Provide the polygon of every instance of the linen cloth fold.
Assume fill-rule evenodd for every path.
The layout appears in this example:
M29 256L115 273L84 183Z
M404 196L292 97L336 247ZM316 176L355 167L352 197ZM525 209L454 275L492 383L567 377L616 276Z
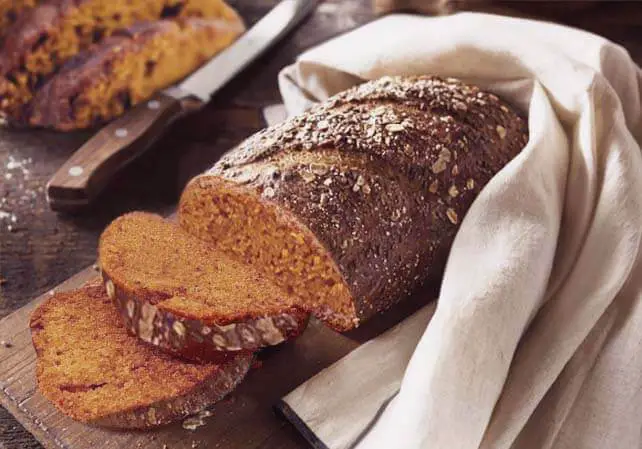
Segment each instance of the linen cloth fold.
M305 52L278 77L285 104L291 114L359 82L384 76L429 74L456 77L496 94L528 114L530 138L526 148L485 187L464 218L450 253L435 313L423 311L316 376L282 400L315 437L318 446L333 449L359 448L516 449L642 448L642 314L642 155L641 71L622 47L587 32L549 23L474 13L462 13L451 16L432 18L403 15L388 16Z

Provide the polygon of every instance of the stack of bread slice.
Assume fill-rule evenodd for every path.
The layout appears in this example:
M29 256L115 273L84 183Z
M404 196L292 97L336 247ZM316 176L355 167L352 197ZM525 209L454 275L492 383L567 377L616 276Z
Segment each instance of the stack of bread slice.
M486 183L523 148L528 139L527 122L497 97L456 80L431 77L397 77L368 82L340 94L304 114L260 132L223 157L212 170L191 180L180 198L177 222L137 211L114 220L101 235L98 261L104 285L56 295L37 310L32 320L40 389L61 411L85 422L122 427L145 427L177 419L219 399L243 378L254 352L296 337L304 330L309 313L337 331L347 331L404 299L426 280L440 275L456 232L472 202Z
M222 0L25 0L0 3L0 112L11 124L48 127L63 130L70 130L98 125L122 114L124 110L148 98L157 90L170 86L193 71L236 39L244 30L243 22L239 15Z
M103 233L99 250L102 282L96 281L74 291L55 294L35 311L30 324L38 358L37 377L40 391L65 414L86 423L119 428L147 428L167 423L198 412L217 401L231 391L246 375L257 350L278 344L301 334L307 322L308 314L297 307L295 298L252 267L182 230L177 224L152 214L135 212L116 219Z

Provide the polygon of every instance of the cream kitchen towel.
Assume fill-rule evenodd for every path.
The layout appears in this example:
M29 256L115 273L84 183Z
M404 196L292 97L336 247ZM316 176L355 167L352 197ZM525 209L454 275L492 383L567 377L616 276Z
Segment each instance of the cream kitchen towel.
M363 80L385 76L430 74L457 77L495 93L529 114L530 139L527 147L484 188L464 219L449 257L436 312L419 336L413 326L402 325L382 338L397 340L368 344L358 356L341 361L283 399L327 448L438 449L623 449L642 448L642 261L640 246L642 229L641 72L623 48L593 34L553 24L481 14L464 13L437 18L400 15L386 17L304 53L280 75L280 87L291 114ZM390 359L376 348L399 352L396 373L377 364ZM367 370L367 382L358 379Z

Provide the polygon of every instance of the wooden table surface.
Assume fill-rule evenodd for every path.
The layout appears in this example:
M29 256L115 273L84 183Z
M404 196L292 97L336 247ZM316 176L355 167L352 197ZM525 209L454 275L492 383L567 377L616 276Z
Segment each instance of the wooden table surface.
M175 207L180 191L189 178L210 166L225 151L263 126L259 109L280 100L275 76L282 67L292 62L299 52L330 37L371 20L375 15L369 0L327 0L320 5L312 17L222 90L204 111L175 125L163 141L124 171L90 209L75 215L60 215L49 210L43 192L46 181L88 135L84 133L66 135L43 131L16 132L0 129L0 319L95 261L98 235L114 217L131 210L147 210L167 214ZM546 17L601 34L625 46L637 62L642 64L642 3L634 2L624 3L610 2L582 9L570 3L567 11L558 7ZM4 409L0 408L0 449L27 449L41 447ZM255 21L277 2L273 0L230 0L250 24ZM545 16L548 10L544 3L538 2L536 7L514 2L501 2L502 11L522 10L516 13ZM474 6L477 10L496 11L497 3L477 2Z

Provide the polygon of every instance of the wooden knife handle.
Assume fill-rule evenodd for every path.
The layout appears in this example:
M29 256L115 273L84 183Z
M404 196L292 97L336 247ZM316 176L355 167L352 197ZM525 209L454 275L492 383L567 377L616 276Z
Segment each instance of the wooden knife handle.
M181 99L178 95L162 92L139 104L122 116L105 126L76 151L66 163L56 172L47 185L47 198L51 208L55 210L70 210L88 205L118 171L139 156L166 131L171 123L183 114L197 109L204 104L196 99Z

